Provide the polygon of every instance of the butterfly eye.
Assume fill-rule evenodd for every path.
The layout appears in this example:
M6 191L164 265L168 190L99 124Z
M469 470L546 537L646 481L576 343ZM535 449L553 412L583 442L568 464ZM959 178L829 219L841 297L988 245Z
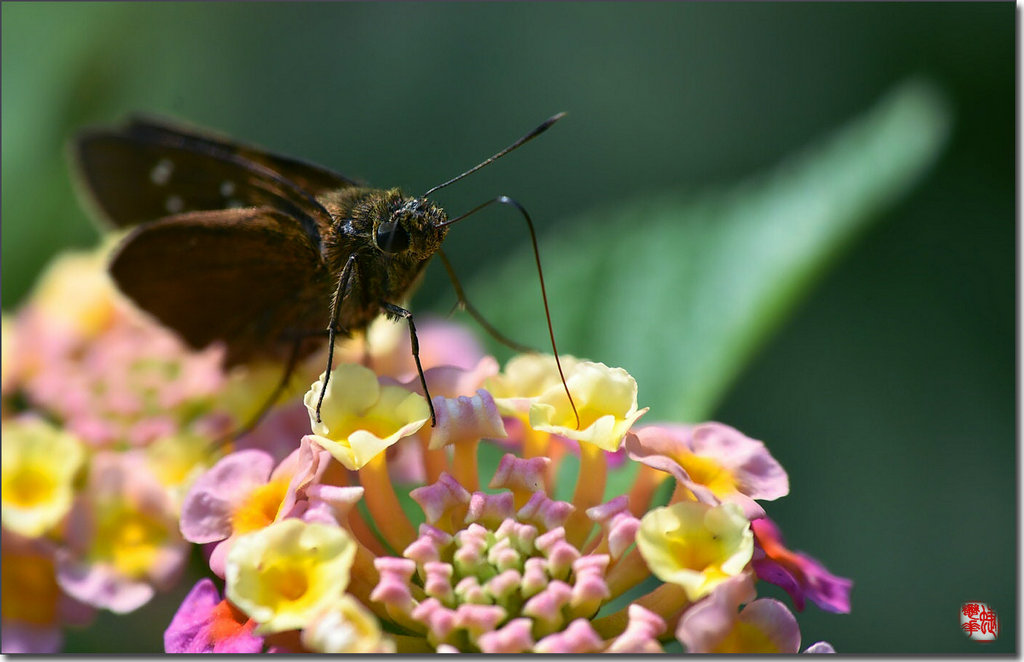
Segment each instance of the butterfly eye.
M407 249L410 244L410 237L406 230L395 220L390 220L380 224L377 229L375 237L377 247L382 251L386 253L398 253Z

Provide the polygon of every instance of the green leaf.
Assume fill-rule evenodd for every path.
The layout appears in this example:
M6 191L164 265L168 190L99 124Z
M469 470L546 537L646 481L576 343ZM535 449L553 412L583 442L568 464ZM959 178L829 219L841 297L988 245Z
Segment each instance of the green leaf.
M887 96L877 106L823 142L730 189L701 195L670 194L633 200L613 209L599 209L559 226L558 237L545 237L542 244L545 279L560 351L626 368L639 381L641 406L652 406L647 420L697 421L707 417L760 345L777 328L823 271L879 213L908 191L939 155L950 125L945 101L935 89L919 81L910 81ZM469 287L470 296L498 329L539 349L548 347L532 252L517 253Z

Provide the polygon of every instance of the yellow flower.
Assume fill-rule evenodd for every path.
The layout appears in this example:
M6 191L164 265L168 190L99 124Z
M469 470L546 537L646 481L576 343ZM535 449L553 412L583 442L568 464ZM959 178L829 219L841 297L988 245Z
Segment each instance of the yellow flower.
M151 599L157 589L166 590L176 581L187 558L189 548L180 536L176 508L166 490L153 475L140 452L102 452L94 453L90 458L87 482L77 496L67 519L66 546L62 548L61 567L61 588L77 600L118 613L133 611Z
M226 594L229 600L259 624L258 633L265 634L303 628L315 616L340 598L348 584L357 545L346 531L338 527L289 518L238 538L229 553L226 564Z
M305 395L304 402L309 412L314 440L348 469L359 470L378 455L401 438L412 435L430 419L427 401L421 396L397 386L381 386L376 375L370 369L354 364L342 364L332 372L321 409L321 421L317 422L316 410L318 398L323 387L324 372Z
M753 535L749 523L738 506L729 503L714 507L703 503L687 501L652 510L643 517L636 538L637 547L653 574L663 581L683 587L689 599L695 601L708 594L716 586L727 579L740 573L753 556Z
M356 600L346 594L316 615L302 631L301 640L304 646L314 652L334 654L345 653L395 653L394 641L384 637L377 618Z
M160 565L160 557L165 553L164 549L177 534L170 526L166 518L144 510L137 505L126 501L118 503L107 503L98 514L96 535L91 554L91 559L110 563L122 576L133 579L140 579L154 573L154 569Z
M529 354L519 354L508 361L501 373L488 379L485 386L493 396L501 414L505 416L512 416L525 414L530 402L555 385L561 386L561 379L553 355ZM560 355L560 361L565 374L569 375L579 362L575 357L568 355Z
M196 434L180 433L172 435L159 437L145 448L145 452L148 466L159 482L167 488L174 501L179 507L193 481L208 468L212 460L211 444L209 439Z
M58 524L70 509L73 497L73 481L85 457L84 447L76 438L40 420L11 420L3 424L2 465L2 521L5 528L29 537L38 537Z
M67 252L53 261L37 283L31 295L33 305L39 309L45 318L65 329L76 331L86 337L92 337L110 324L116 312L116 303L120 297L105 268L109 254L117 241L110 239L94 250L86 252Z
M529 416L530 426L534 429L593 444L606 451L616 451L625 435L636 420L649 409L638 409L637 400L638 387L634 378L621 368L610 368L602 363L580 362L568 373L566 382L572 395L579 417L579 427L561 381L549 385L530 405Z

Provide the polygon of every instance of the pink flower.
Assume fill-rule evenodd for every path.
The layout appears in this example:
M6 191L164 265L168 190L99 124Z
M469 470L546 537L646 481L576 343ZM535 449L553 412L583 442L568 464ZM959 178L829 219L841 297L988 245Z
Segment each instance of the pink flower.
M115 323L95 340L70 345L62 355L50 355L45 366L27 377L25 389L32 404L58 415L68 428L96 447L119 444L145 445L158 438L178 431L186 419L194 417L196 410L211 409L212 398L223 386L225 377L220 367L222 350L214 347L200 352L192 352L167 330L127 315L115 318Z
M756 595L750 574L745 573L719 585L709 596L686 611L680 620L676 635L690 653L762 654L767 653L793 654L799 651L800 633L795 618L783 604L770 598L753 599ZM741 611L740 606L743 602L747 604Z
M57 550L57 578L61 588L80 601L119 613L133 611L150 600L157 590L165 590L174 584L181 572L188 553L188 546L178 533L177 509L170 494L149 470L144 457L137 453L121 453L101 452L93 458L88 481L67 519L66 545Z
M489 486L499 493L471 492L447 472L434 484L416 489L410 494L423 508L428 523L420 526L419 535L398 557L380 556L373 562L381 579L369 597L372 602L380 603L399 624L423 635L437 651L468 638L471 646L493 653L544 652L598 652L609 648L608 635L595 630L590 621L605 603L632 586L622 578L649 574L639 556L625 554L631 542L618 540L625 531L633 537L639 522L626 511L624 498L588 510L584 516L599 531L585 550L568 540L562 524L575 509L571 503L554 501L545 495L542 476L548 460L544 457L525 460L506 454ZM628 617L612 642L610 650L618 652L653 650L666 623L657 615L635 604ZM422 588L412 581L414 577L422 578Z
M224 457L193 484L183 503L180 528L185 539L194 543L218 543L210 558L211 570L223 578L225 557L237 537L264 527L288 515L295 502L285 503L290 481L295 472L298 449L275 469L273 458L265 451L250 449L235 452Z
M753 499L773 500L786 495L789 491L788 478L784 470L768 451L762 442L749 438L733 428L720 423L711 422L692 426L671 424L646 426L636 429L624 444L631 458L653 468L669 473L701 500L708 503L733 502L741 507L749 520L764 516L764 510Z
M262 638L253 634L255 623L227 601L221 598L211 579L202 579L193 587L180 606L164 635L165 652L175 654L216 653L251 654L261 652L264 643Z

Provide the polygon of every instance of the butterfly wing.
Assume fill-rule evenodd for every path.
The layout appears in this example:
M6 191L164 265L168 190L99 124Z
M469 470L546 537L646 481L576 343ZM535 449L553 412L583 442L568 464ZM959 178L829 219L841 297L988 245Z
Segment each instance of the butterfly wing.
M295 218L270 207L193 212L172 216L141 225L131 231L112 258L110 271L122 292L196 348L201 348L218 339L225 342L228 349L226 365L240 364L261 356L282 357L290 346L287 339L326 327L327 305L331 295L330 276L318 249Z
M217 136L208 131L183 127L163 119L139 115L131 117L127 130L129 134L141 140L156 140L163 143L178 142L188 148L209 153L220 153L235 154L278 173L301 189L318 196L329 191L358 186L357 182L339 173L306 161L276 154L257 146L243 144L221 136Z
M139 120L117 129L100 129L82 132L74 144L74 155L85 187L105 217L116 227L125 227L183 212L246 207L271 207L292 216L301 223L307 234L317 242L324 227L330 224L330 215L316 199L318 188L307 190L301 184L336 184L338 189L353 185L350 180L335 177L326 171L282 157L260 154L256 149L239 146L154 123ZM290 164L298 183L274 168L288 169Z

